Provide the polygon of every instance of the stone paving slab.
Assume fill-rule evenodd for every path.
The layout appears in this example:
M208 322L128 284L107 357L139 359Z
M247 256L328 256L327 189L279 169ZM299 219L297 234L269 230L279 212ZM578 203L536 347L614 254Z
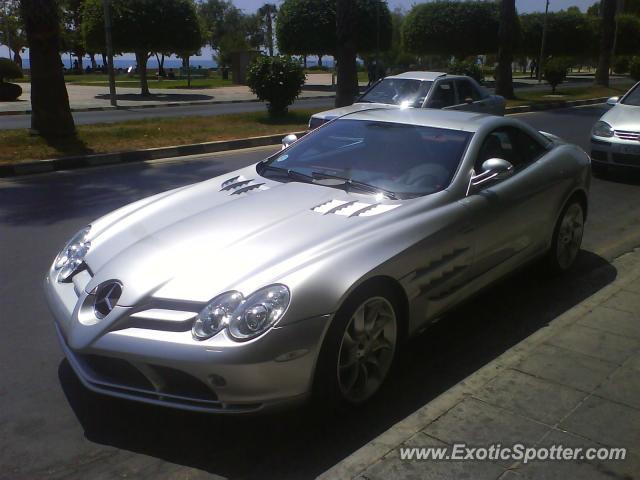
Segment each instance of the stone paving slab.
M538 331L406 418L321 475L319 479L444 479L453 478L514 480L525 479L640 479L640 340L638 336L640 304L640 249L614 260L613 265L617 272L615 280ZM496 442L508 447L520 442L526 446L558 446L584 448L627 447L627 456L625 460L524 461L488 460L484 461L408 460L400 459L400 449L406 447L450 446L455 443L488 447Z

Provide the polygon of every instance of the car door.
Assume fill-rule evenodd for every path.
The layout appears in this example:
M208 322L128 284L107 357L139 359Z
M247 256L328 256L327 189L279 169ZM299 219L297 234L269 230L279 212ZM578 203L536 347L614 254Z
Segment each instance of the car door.
M473 268L473 277L479 277L494 270L497 277L509 271L517 265L541 252L545 248L546 228L548 224L545 195L547 195L546 184L538 172L535 164L547 153L547 148L518 127L501 127L487 134L479 150L474 166L475 174L479 173L483 162L491 158L501 158L513 164L514 172L510 177L479 187L470 193L466 200L469 205L482 205L476 210L479 214L475 221L476 243L476 251Z
M453 79L442 79L435 82L432 88L425 106L426 108L445 109L451 108L457 105L458 103Z
M453 109L467 111L472 111L482 113L494 113L491 107L491 98L488 96L484 96L481 91L477 88L471 80L467 78L458 78L454 80L458 104L450 108Z

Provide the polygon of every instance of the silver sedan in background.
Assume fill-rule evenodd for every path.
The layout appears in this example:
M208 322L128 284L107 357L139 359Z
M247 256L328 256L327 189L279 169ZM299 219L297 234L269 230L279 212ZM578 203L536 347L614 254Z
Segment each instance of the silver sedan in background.
M591 155L594 174L605 174L608 166L623 166L640 168L640 82L638 82L622 97L611 97L606 103L613 107L602 116L598 122L594 125L591 134Z
M309 128L313 129L328 121L346 114L373 108L425 108L459 110L498 115L504 115L506 102L503 97L491 94L471 77L435 72L414 71L386 77L376 83L370 88L352 105L321 112L314 114L309 120Z
M590 181L589 158L584 151L511 118L429 109L373 110L346 115L317 129L261 162L208 180L143 199L97 219L74 236L55 259L45 277L45 291L62 348L71 366L86 387L99 393L176 408L222 413L256 412L312 397L324 404L360 404L375 394L383 383L404 340L427 327L455 306L531 260L544 258L550 269L560 272L571 268L581 244Z

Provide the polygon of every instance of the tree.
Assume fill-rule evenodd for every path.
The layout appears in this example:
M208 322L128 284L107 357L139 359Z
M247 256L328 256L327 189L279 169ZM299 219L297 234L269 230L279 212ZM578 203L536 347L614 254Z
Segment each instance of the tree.
M339 44L336 29L336 0L284 0L280 8L276 25L276 34L279 50L287 54L304 55L323 55L328 54L335 55ZM374 52L379 48L382 52L391 46L392 27L391 14L385 0L352 0L354 13L357 23L353 23L351 27L355 44L356 52L362 54Z
M27 42L26 33L20 16L19 7L19 2L16 0L5 0L4 5L4 9L0 13L0 43L9 46L13 55L13 59L18 66L22 68L22 54L27 46Z
M202 46L204 40L201 26L194 3L190 0L112 0L112 33L115 52L134 52L140 77L142 95L149 95L147 76L147 61L153 52L178 53L182 56L194 53ZM86 0L82 21L82 30L87 48L97 51L103 51L105 47L104 21L102 0Z
M609 87L609 71L610 67L615 34L616 0L601 0L601 18L600 41L600 48L598 65L595 76L595 84Z
M545 47L545 54L552 56L583 56L592 54L591 46L597 43L596 34L592 20L588 16L574 10L549 12L547 19L547 29ZM519 53L535 58L539 55L544 21L544 13L532 13L520 15L521 41L518 48Z
M336 5L336 34L337 46L336 50L337 70L337 84L335 106L340 107L352 104L358 92L358 85L356 59L356 54L357 50L355 32L357 29L356 23L358 20L355 4L352 0L337 0Z
M415 5L408 14L403 24L402 34L403 42L407 51L417 54L436 54L453 55L460 59L471 55L494 52L498 49L499 7L497 3L477 1L455 1L447 0Z
M567 64L563 59L553 58L546 62L543 68L544 77L547 82L552 88L552 94L555 94L556 87L563 82L566 78L568 68Z
M31 102L32 106L31 125L32 130L47 138L70 136L75 135L75 126L71 112L58 49L60 44L60 20L57 2L49 0L21 0L20 10L30 50L31 90Z
M274 40L273 23L277 13L277 8L275 4L267 3L258 9L258 14L262 20L265 28L265 43L269 56L274 56Z
M75 73L83 74L82 65L82 59L86 52L84 40L82 36L81 23L82 25L82 12L84 0L60 0L62 11L62 19L63 25L61 51L71 52L77 58L79 66L79 71Z
M512 77L512 67L514 46L518 41L519 28L518 19L515 4L515 0L502 0L500 8L500 25L498 33L499 40L498 59L498 64L496 68L496 94L510 99L515 98Z

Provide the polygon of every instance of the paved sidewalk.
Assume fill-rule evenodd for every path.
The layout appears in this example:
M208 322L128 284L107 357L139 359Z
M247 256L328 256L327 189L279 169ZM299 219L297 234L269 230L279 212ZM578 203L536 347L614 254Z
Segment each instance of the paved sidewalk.
M612 263L618 274L614 281L537 332L385 432L319 477L324 480L350 478L373 480L400 479L494 479L509 480L532 479L640 479L640 249L620 257ZM458 461L400 460L400 448L445 446L463 442L468 446L487 447L497 442L504 447L519 443L529 446L550 446L560 444L566 447L625 447L629 450L625 461L536 461L529 463L502 461Z
M134 107L165 106L169 104L202 104L257 101L256 97L247 86L235 85L231 86L207 89L151 89L151 96L141 97L139 88L123 87L117 87L118 103L120 107ZM92 109L111 109L108 86L89 86L66 84L71 108L75 110ZM4 112L23 112L31 110L30 83L21 83L23 93L18 102L0 102L0 114ZM303 90L299 98L326 97L335 96L335 92L318 90Z

